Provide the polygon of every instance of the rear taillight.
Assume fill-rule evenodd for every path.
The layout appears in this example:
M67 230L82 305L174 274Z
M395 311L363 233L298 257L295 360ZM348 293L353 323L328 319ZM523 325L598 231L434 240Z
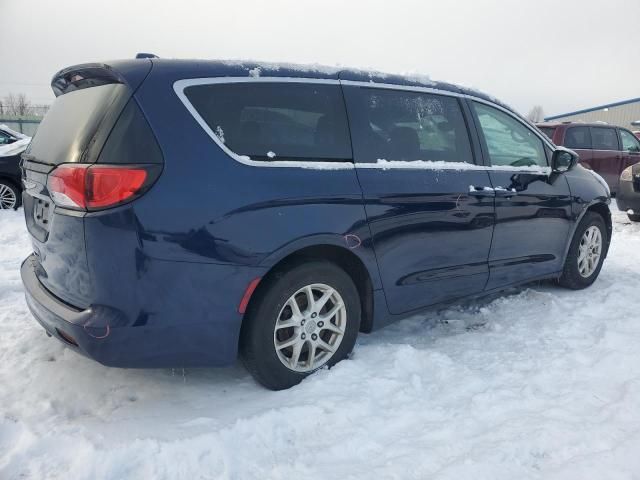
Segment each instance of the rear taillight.
M50 195L56 205L66 208L82 210L98 210L113 207L134 199L146 191L157 178L159 171L158 165L98 165L76 164L62 164L49 174L47 184Z

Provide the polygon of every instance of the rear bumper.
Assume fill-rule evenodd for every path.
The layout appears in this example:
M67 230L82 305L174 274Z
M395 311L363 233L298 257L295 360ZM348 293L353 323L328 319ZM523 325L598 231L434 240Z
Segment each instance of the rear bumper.
M619 190L616 199L619 209L624 211L633 210L636 214L640 214L640 193L634 190L633 182L629 181L621 181Z
M100 305L93 305L86 309L78 309L62 301L46 289L35 274L39 264L36 255L31 255L21 265L21 274L28 306L34 317L50 335L56 338L75 351L108 366L132 368L187 367L204 366L221 366L233 363L237 356L237 346L242 315L236 312L237 306L229 299L230 310L223 312L214 312L215 321L199 321L189 320L191 312L185 309L183 318L167 318L154 313L153 318L161 321L140 322L140 317L132 320L116 308Z

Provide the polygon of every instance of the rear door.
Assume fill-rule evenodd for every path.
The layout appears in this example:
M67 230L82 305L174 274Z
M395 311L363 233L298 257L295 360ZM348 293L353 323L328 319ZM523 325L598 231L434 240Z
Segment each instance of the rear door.
M620 138L622 147L622 162L620 174L621 174L623 170L630 166L640 162L640 142L630 131L623 129L619 129Z
M623 160L617 132L614 127L590 127L593 148L591 165L592 169L598 173L603 178L610 188L611 192L617 193L619 185L619 177L622 170Z
M487 290L506 286L560 271L562 267L564 252L571 224L571 199L568 184L563 175L552 174L549 166L550 150L534 130L510 113L487 104L476 102L470 102L480 134L483 152L490 165L489 172L495 196L496 223L489 258L490 275Z
M352 136L353 152L377 259L389 310L396 315L444 301L481 292L488 278L488 257L494 221L493 193L488 175L484 168L476 166L462 105L458 98L412 91L350 85L344 87Z

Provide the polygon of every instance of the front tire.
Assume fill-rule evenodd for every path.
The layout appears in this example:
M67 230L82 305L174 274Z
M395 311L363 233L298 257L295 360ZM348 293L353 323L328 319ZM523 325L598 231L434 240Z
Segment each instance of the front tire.
M572 289L582 289L591 285L599 275L608 248L609 240L605 222L601 216L593 212L587 212L576 229L567 256L562 274L559 280L560 285Z
M360 324L361 311L358 291L349 275L333 263L325 261L312 261L272 275L255 295L242 326L240 350L241 357L247 369L259 383L272 390L286 389L297 384L307 376L323 366L331 367L348 356L354 347Z
M19 189L9 182L3 179L0 179L0 210L7 209L7 210L11 209L16 210L20 206L21 202L21 198Z

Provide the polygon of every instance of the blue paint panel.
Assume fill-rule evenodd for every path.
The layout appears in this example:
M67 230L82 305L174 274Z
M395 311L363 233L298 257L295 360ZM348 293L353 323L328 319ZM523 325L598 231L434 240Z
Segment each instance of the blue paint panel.
M83 213L51 208L46 213L47 224L36 216L50 199L45 184L50 167L38 162L30 163L26 178L32 183L25 194L25 213L35 252L21 268L29 306L37 319L53 335L64 341L67 335L78 344L71 347L107 365L140 367L153 366L225 365L235 361L242 318L237 308L251 280L262 277L285 257L307 247L330 245L356 257L363 263L372 281L373 327L381 327L405 314L439 303L478 295L489 289L555 273L562 265L574 227L589 205L608 202L608 194L595 178L579 166L567 174L548 177L481 170L441 170L355 167L329 170L246 166L227 155L199 125L172 90L175 80L213 76L247 76L259 66L261 75L363 80L362 72L285 68L253 64L153 60L118 63L119 75L129 85L161 148L165 163L161 175L148 192L131 203L104 211ZM482 188L510 183L519 191L515 199L498 198L482 193ZM475 163L483 164L477 136L470 124ZM374 81L414 85L416 81L382 76ZM437 87L456 94L466 90L440 83ZM469 186L479 187L481 194L471 192Z

